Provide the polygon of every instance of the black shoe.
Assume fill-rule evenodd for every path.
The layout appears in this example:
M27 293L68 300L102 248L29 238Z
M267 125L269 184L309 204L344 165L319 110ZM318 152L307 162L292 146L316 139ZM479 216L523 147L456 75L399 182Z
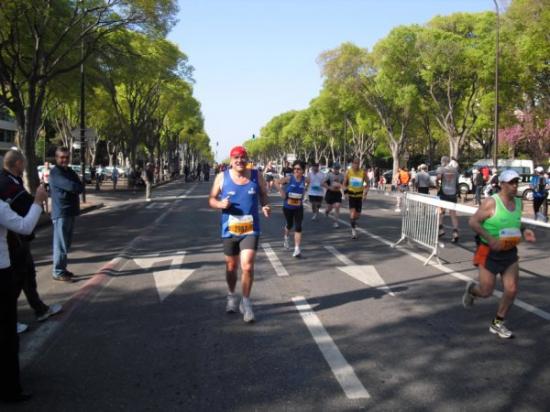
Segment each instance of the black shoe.
M54 280L66 282L72 283L73 281L73 277L70 276L65 273L64 274L56 276L54 274L53 278Z
M27 401L31 399L32 398L32 394L23 392L21 392L17 394L7 395L1 395L0 397L0 401L7 403L18 403Z
M70 277L73 278L75 276L74 273L71 272L67 270L64 273L65 275Z

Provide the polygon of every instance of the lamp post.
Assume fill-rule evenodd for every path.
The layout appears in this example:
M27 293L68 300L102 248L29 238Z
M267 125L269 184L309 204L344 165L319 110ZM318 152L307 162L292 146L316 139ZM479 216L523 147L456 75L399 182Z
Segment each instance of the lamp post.
M84 9L82 9L82 26L81 53L80 78L80 163L83 187L82 198L82 202L86 204L86 189L85 166L86 137L85 108L85 81L84 60L85 56L84 33Z
M500 19L500 11L499 9L498 0L493 0L496 10L496 41L495 64L495 94L494 117L494 132L493 155L493 162L495 169L498 165L498 141L499 119L499 41Z

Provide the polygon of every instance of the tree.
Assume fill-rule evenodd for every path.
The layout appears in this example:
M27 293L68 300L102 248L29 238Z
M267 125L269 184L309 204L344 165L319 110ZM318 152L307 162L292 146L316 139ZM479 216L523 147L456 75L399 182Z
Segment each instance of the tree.
M35 158L35 143L42 122L43 110L48 86L53 79L78 68L80 64L101 47L104 40L112 33L122 28L131 26L157 35L165 33L173 23L173 17L176 11L176 4L174 0L84 0L80 1L62 0L45 1L41 0L4 0L0 9L0 103L9 108L15 115L19 129L19 136L21 147L27 157L26 179L30 189L34 190L38 183Z

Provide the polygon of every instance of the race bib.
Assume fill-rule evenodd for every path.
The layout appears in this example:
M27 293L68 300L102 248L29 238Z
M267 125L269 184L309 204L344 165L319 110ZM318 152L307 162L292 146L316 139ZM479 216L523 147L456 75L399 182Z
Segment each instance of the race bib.
M501 243L503 250L509 250L516 246L520 243L522 237L520 229L516 228L508 228L500 230L499 235L499 242Z
M314 187L313 184L310 188L310 193L313 194L318 194L322 195L323 191L321 187L322 186L315 185Z
M228 222L228 229L229 233L236 236L240 236L253 234L254 230L254 219L252 215L245 215L239 216L233 215L229 215Z
M289 192L287 201L288 205L295 206L300 206L302 202L302 200L303 194L301 193Z
M363 179L361 178L355 177L351 177L350 180L350 185L351 187L356 189L364 187L363 186Z

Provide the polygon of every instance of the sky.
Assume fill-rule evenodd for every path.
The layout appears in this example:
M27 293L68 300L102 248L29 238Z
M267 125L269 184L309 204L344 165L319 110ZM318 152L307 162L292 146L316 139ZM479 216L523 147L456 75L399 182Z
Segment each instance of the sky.
M475 12L494 9L493 1L488 0L179 0L178 23L168 36L189 57L189 62L194 68L194 95L200 101L205 121L205 128L218 161L227 158L230 148L260 134L260 129L273 117L285 111L306 109L311 99L317 96L322 86L322 80L316 59L324 51L333 49L348 41L370 49L394 27L406 24L424 24L436 15L446 15L455 12Z

